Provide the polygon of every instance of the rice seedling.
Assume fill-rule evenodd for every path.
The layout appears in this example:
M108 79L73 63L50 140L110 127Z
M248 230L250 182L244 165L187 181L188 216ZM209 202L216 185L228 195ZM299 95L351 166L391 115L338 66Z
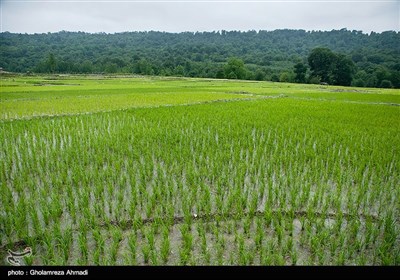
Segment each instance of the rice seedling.
M135 265L137 264L137 235L136 231L132 230L128 238L129 251L130 255L128 264Z
M62 252L63 261L63 265L65 265L68 263L70 254L70 249L72 245L73 241L73 233L71 229L69 228L64 231L59 238L58 242Z
M148 244L143 244L142 247L143 260L145 264L148 264L150 259L151 251L150 245Z
M224 249L224 245L220 242L218 241L216 245L216 264L220 266L224 265L224 254L225 250Z
M182 244L179 253L180 257L180 261L182 265L186 265L188 262L191 255L193 244L193 235L192 235L190 226L186 224L182 224L180 227L180 230L182 238Z
M118 227L112 227L111 230L111 240L112 238L110 253L110 260L111 264L116 264L117 260L118 250L121 242L123 238L121 229Z
M395 90L372 89L369 93L355 92L350 88L329 87L329 92L312 85L287 85L282 83L191 80L168 81L139 78L112 78L104 80L110 92L99 91L98 79L79 76L64 77L65 81L84 85L77 90L54 86L50 92L47 87L33 87L27 82L46 77L15 77L17 85L2 88L2 103L0 139L0 217L1 245L10 249L17 241L24 240L36 249L34 264L120 264L119 256L124 256L124 262L131 264L343 264L399 264L398 209L400 176L398 106L367 103L371 100L384 100L399 104L399 93ZM232 100L238 87L257 94L249 100ZM262 98L274 96L278 92L285 92L286 98ZM174 231L176 227L180 233L177 242ZM127 248L121 240L127 235ZM329 96L331 101L317 99ZM210 102L196 105L192 102ZM44 116L52 112L56 116Z
M161 259L164 264L166 264L168 261L170 253L171 247L169 236L169 229L166 227L165 226L162 233L163 237L161 247Z
M100 265L101 263L101 259L104 253L105 240L100 231L99 228L95 228L92 232L93 238L95 242L95 247L93 257L93 261L95 265Z
M256 222L257 223L256 228L256 232L254 236L254 241L256 249L260 251L261 252L262 243L264 238L264 231L261 219L257 219Z
M245 247L245 237L241 234L239 233L237 237L238 255L238 264L243 265L247 265L248 261L246 252Z
M79 247L81 255L80 262L81 260L81 264L86 264L88 257L88 250L87 241L87 237L86 233L80 232L78 235L78 239Z

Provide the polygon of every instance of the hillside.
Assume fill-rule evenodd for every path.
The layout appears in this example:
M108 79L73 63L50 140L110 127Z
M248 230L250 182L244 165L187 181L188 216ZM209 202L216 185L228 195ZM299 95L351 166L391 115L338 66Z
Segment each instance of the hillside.
M352 85L375 87L400 87L400 33L391 31L367 34L361 32L343 29L328 31L282 30L268 31L253 31L243 32L237 31L168 33L162 32L130 32L111 34L101 33L93 34L81 32L70 32L62 31L57 33L37 34L27 34L1 33L0 48L0 67L7 71L22 72L93 73L134 73L151 75L225 78L222 70L229 58L234 57L243 60L246 70L245 79L256 80L266 80L294 82L294 65L299 62L307 63L307 57L313 48L324 47L345 55L353 61L356 66Z

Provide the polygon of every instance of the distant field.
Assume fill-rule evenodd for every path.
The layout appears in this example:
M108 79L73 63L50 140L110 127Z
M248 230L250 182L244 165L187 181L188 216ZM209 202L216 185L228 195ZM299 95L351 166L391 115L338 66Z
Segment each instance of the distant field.
M55 76L31 77L2 77L0 102L2 107L0 119L9 119L28 118L34 116L41 116L109 111L139 107L150 107L189 104L223 100L254 99L266 96L284 95L290 97L367 102L379 102L400 104L400 95L398 90L370 89L351 88L260 82L243 82L219 80L176 78L163 79L158 77L147 78L88 76Z
M227 92L223 90L212 90L213 84L199 80L186 80L182 79L165 81L159 79L117 78L111 79L101 78L97 79L93 78L66 77L56 78L52 77L34 78L12 78L3 80L2 92L0 100L2 107L1 119L8 119L24 117L85 113L107 111L137 107L153 107L163 105L175 105L222 100L249 98L255 97L248 94Z
M24 264L47 265L73 264L136 265L331 265L400 265L400 90L201 79L145 77L66 76L1 77L0 114L0 263L6 266L7 249L21 251L28 246L32 248L32 256L23 258Z

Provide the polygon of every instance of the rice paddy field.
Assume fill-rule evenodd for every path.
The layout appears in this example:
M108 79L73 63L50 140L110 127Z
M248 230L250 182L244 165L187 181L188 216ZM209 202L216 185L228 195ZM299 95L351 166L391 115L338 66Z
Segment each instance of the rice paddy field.
M27 247L32 248L32 255L21 260L24 265L400 265L400 90L359 88L260 82L175 78L115 76L1 76L0 122L0 264L7 265L7 250L22 251Z

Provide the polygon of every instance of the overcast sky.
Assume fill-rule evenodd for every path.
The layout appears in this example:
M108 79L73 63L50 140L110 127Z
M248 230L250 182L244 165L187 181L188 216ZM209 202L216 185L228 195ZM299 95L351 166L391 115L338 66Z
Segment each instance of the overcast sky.
M164 0L156 1L147 0L135 1L102 0L98 1L50 0L37 1L33 0L0 0L1 14L1 31L6 31L20 33L34 33L57 32L63 30L70 31L103 32L109 33L129 31L148 31L152 30L172 32L193 31L242 30L268 30L283 29L328 30L346 28L350 30L360 30L366 33L391 30L400 31L400 0L390 1L381 0L373 1L350 1L314 0L302 1L298 0L268 1L206 1L202 0L194 1L187 0L169 1Z

